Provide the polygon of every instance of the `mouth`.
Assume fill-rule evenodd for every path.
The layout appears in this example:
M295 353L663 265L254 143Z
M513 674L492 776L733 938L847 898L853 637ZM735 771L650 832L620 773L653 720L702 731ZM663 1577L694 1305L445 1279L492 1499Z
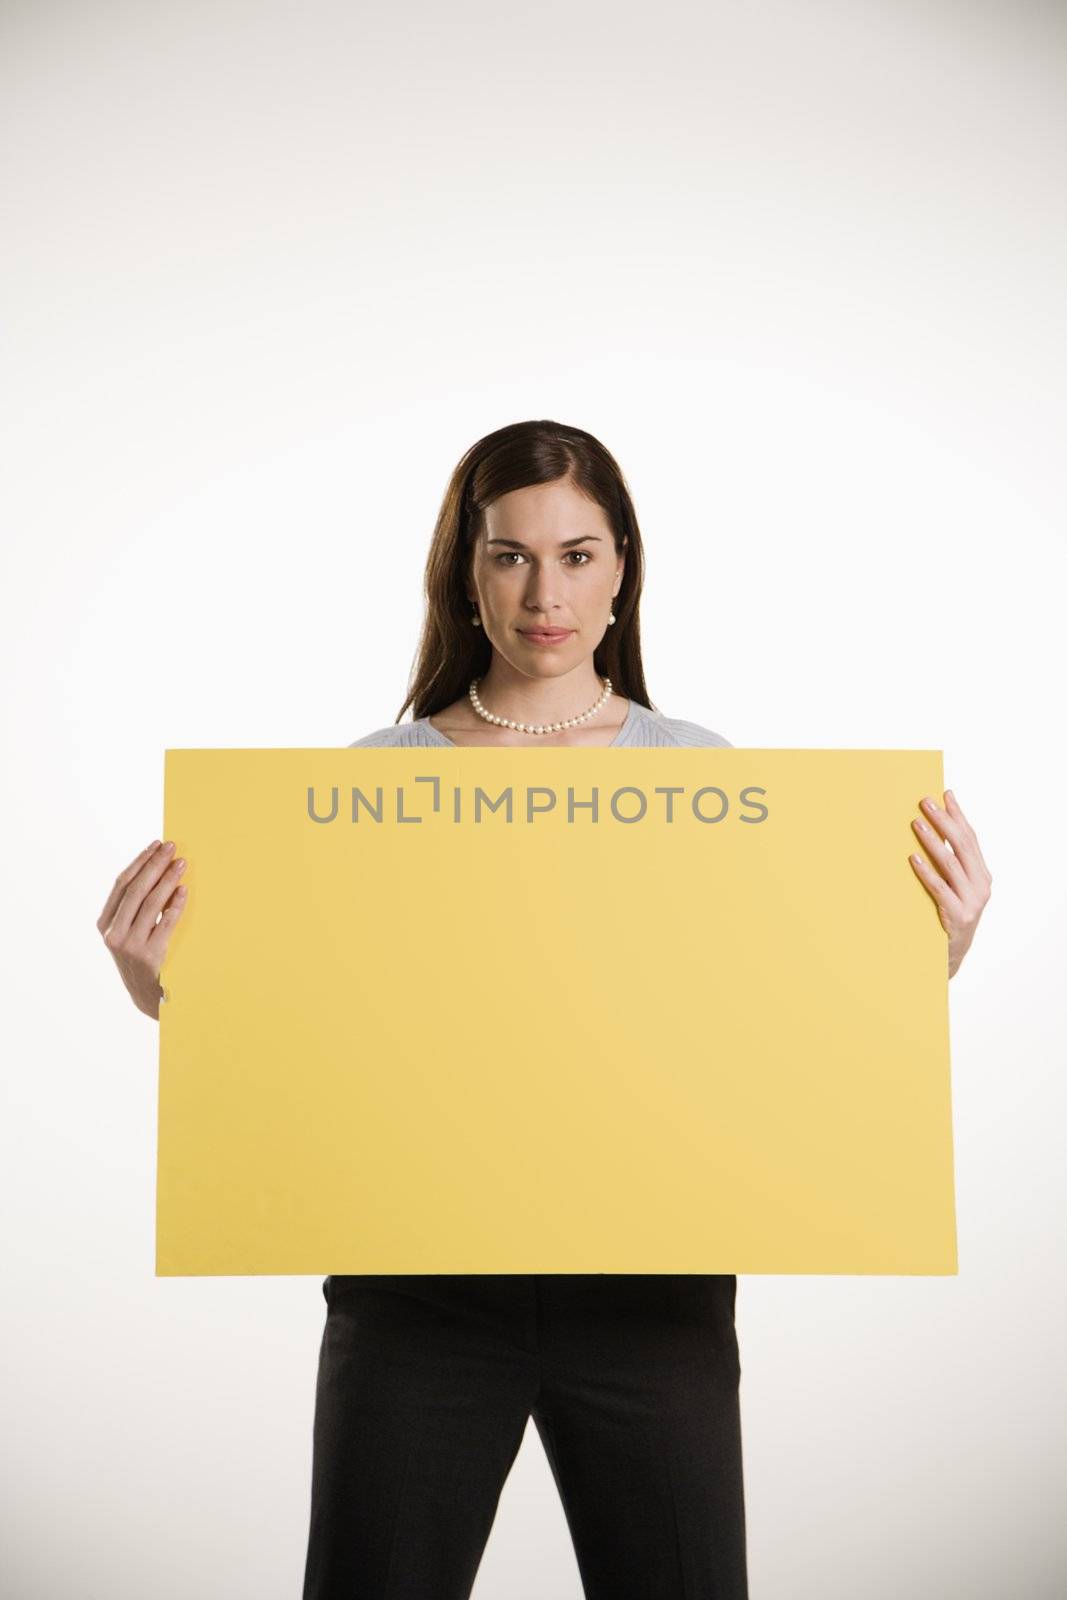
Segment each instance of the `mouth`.
M530 630L522 629L518 630L523 636L532 641L542 643L554 643L559 642L570 637L572 630L550 629L536 629Z

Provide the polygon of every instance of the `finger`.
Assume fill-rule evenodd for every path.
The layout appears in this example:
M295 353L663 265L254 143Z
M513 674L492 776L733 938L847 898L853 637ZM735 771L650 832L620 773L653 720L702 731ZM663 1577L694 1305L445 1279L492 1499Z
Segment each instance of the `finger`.
M962 911L962 906L956 894L934 866L924 857L917 854L909 855L909 860L917 876L936 903L951 918L958 918Z
M950 844L957 860L961 865L962 880L972 879L975 883L979 882L985 869L977 853L976 842L968 825L937 805L930 797L925 797L920 806L928 826L937 831L933 836L941 835ZM940 866L946 853L943 848L932 851ZM931 835L921 834L924 844L928 844Z
M966 871L963 865L929 824L920 819L914 819L912 825L918 839L928 852L935 869L960 897L966 892L968 879Z
M185 884L178 884L163 909L162 916L147 939L146 947L153 960L161 965L167 949L172 931L184 908L187 898L187 890Z
M173 858L173 843L168 841L152 853L127 885L114 915L111 930L113 940L121 942L127 937L141 909L146 895L157 885Z
M97 923L98 930L104 932L110 927L116 911L126 889L141 868L159 847L161 841L157 840L141 851L117 876L99 917Z
M157 919L176 888L187 864L183 857L170 864L146 894L129 931L134 941L147 943L156 925Z
M952 790L945 790L946 809L962 829L965 837L969 841L975 855L987 877L991 876L987 865L984 860L975 831L963 812Z

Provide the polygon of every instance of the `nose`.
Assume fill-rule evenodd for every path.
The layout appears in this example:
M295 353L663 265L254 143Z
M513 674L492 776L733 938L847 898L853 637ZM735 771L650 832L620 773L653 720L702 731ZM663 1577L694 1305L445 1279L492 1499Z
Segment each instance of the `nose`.
M525 596L525 603L528 609L537 614L532 620L536 621L543 615L548 622L552 623L552 613L558 609L559 603L556 591L557 575L546 565L539 568L531 568L531 574L528 580Z

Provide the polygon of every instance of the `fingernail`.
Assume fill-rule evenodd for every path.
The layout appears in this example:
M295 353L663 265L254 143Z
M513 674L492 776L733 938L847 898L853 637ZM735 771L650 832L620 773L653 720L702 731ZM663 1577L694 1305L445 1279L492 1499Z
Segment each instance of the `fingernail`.
M174 841L167 841L163 846L164 853L168 853L174 850Z

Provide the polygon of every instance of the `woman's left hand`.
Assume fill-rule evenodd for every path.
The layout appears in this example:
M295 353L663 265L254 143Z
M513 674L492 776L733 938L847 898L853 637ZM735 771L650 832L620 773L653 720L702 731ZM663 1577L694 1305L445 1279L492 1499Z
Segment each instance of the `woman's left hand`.
M913 868L937 905L940 920L948 936L949 979L957 971L970 945L983 910L990 897L992 879L981 853L976 836L950 789L944 793L945 809L939 808L929 796L920 803L927 821L914 820L912 825L934 863L921 856L910 856Z

